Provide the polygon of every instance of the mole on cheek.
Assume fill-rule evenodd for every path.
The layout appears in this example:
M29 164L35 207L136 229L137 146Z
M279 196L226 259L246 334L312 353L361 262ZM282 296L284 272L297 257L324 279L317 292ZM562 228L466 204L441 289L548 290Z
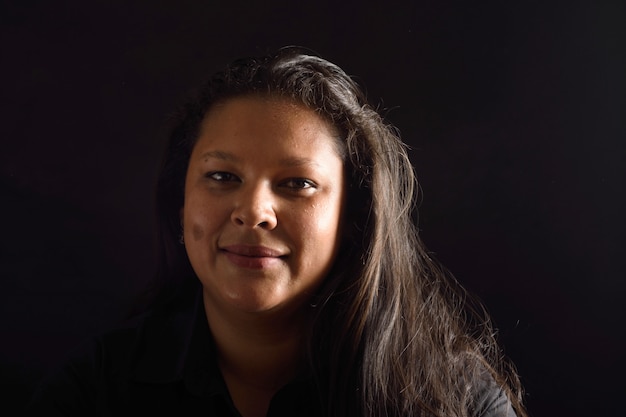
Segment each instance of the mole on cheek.
M204 232L201 226L197 225L194 225L192 228L192 233L194 240L199 241L197 240L201 240L204 236Z

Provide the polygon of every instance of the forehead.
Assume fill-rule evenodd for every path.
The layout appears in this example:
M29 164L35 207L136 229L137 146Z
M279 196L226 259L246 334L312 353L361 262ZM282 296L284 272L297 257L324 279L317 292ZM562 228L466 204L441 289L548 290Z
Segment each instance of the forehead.
M305 105L288 98L277 96L247 95L221 101L213 105L207 112L201 124L196 145L220 142L224 145L246 144L250 146L269 144L276 147L285 146L290 147L294 150L306 144L318 143L324 141L331 145L339 156L343 159L343 144L338 131L327 119Z

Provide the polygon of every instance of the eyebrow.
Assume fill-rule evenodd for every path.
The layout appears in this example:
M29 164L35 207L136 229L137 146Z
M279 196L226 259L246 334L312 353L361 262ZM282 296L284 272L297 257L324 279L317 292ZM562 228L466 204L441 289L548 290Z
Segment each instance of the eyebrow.
M230 153L222 151L216 150L212 150L214 151L210 151L203 153L201 157L204 161L205 160L209 158L213 158L230 162L235 162L239 160L236 156Z
M211 158L217 159L229 162L237 162L241 159L231 153L223 151L217 150L213 150L204 153L200 156L204 160ZM290 157L279 160L279 164L283 166L290 167L294 167L308 165L320 165L313 160L309 158L303 157Z

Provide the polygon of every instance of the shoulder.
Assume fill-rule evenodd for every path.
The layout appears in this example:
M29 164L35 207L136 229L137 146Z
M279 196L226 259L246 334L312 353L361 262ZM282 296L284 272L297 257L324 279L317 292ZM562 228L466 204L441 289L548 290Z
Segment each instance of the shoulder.
M473 407L474 411L473 415L477 417L516 417L516 414L505 390L499 385L488 371L484 370L475 381L473 385Z
M122 379L122 375L128 374L133 349L136 344L145 324L146 318L132 320L119 328L96 337L85 340L68 353L59 365L55 366L40 382L27 407L27 415L80 415L97 406L103 385L108 385L112 379Z
M194 320L194 313L191 309L187 311L163 311L142 315L129 321L117 328L85 341L70 352L60 366L58 366L41 381L27 408L27 416L72 416L97 415L94 410L111 410L122 404L127 404L127 398L149 382L168 383L178 380L182 371L182 365Z

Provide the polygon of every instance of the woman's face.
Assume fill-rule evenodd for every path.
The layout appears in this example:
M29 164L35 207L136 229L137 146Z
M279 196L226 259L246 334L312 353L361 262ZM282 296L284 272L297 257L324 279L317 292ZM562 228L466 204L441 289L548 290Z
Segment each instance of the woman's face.
M184 206L181 212L186 249L192 266L203 285L205 297L212 307L227 312L232 309L248 312L293 311L305 303L324 279L334 262L341 240L342 208L344 204L345 186L343 163L336 149L336 133L332 126L310 109L286 99L248 96L229 100L211 108L202 123L198 140L192 152L186 177Z

